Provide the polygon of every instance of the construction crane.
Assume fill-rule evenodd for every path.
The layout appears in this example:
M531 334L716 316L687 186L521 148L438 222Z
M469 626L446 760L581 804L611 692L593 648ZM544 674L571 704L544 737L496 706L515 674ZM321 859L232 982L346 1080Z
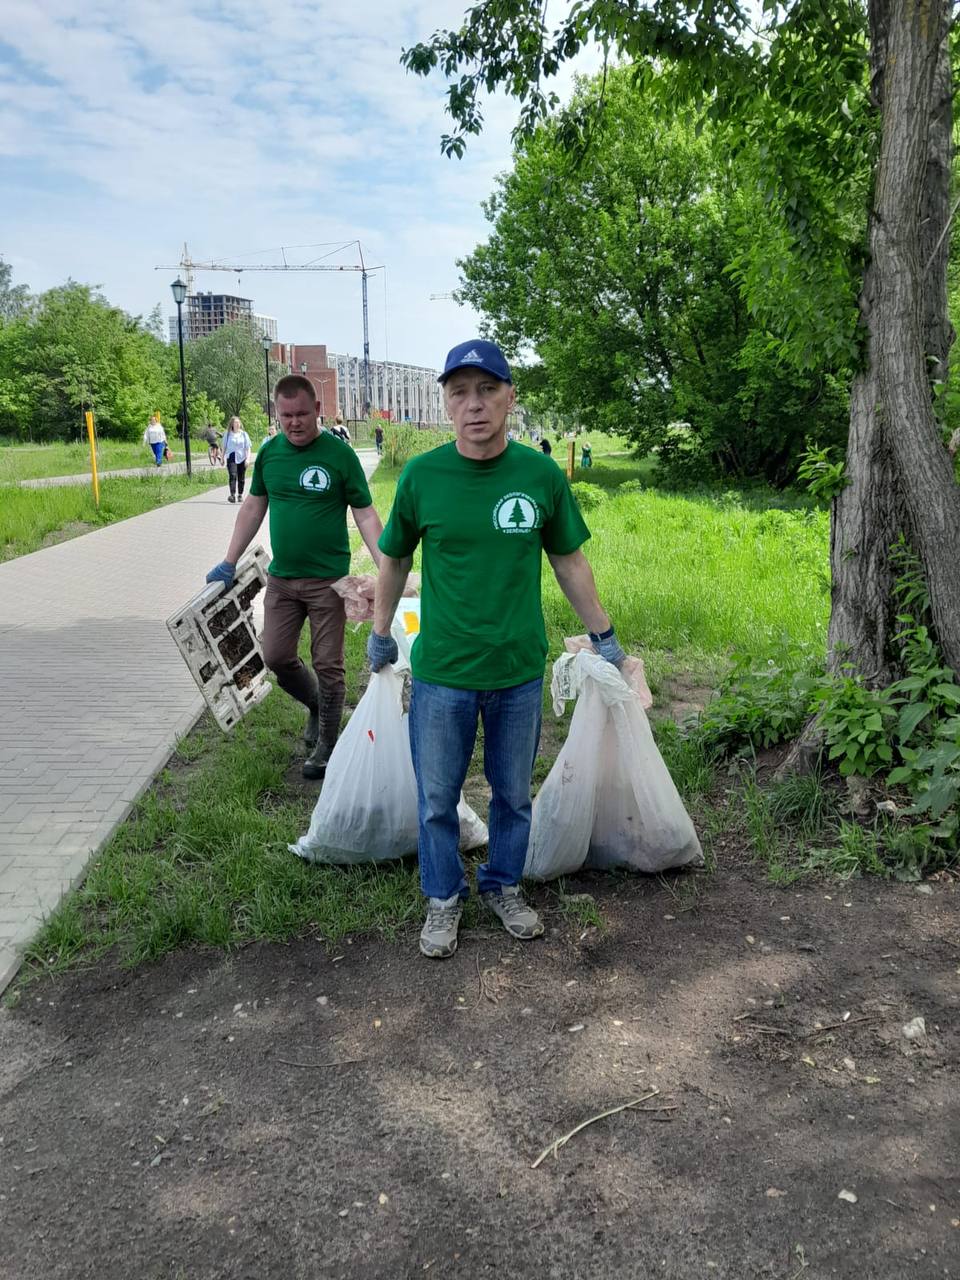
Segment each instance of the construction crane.
M454 294L449 292L447 293L436 293L429 295L429 301L446 300L450 300L454 299Z
M313 245L280 246L278 251L283 259L281 263L265 264L228 264L221 262L198 262L193 260L185 242L180 262L175 266L158 266L154 270L180 270L184 275L188 294L193 292L195 271L220 271L234 273L239 277L244 272L277 272L296 271L360 272L362 283L364 414L368 414L372 402L371 389L368 299L368 277L370 273L384 269L383 265L369 266L365 265L360 240L344 242L329 242ZM285 250L321 247L328 248L332 243L337 246L321 258L329 258L349 247L356 246L360 264L333 264L316 259L303 264L287 263Z

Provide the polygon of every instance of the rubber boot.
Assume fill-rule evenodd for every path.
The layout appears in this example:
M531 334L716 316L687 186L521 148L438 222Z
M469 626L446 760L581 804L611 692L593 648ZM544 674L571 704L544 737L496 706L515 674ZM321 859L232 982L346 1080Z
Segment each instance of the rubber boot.
M304 762L302 769L303 776L309 779L320 779L324 777L328 761L336 743L339 732L344 702L344 692L333 694L320 694L318 707L319 732L317 742L311 753Z
M312 750L316 746L319 736L319 704L314 704L308 708L309 715L304 730L303 734L305 745Z
M311 700L306 703L309 715L305 725L303 737L305 745L311 750L316 746L318 740L320 723L319 712L319 683L312 668L306 668L313 681L313 692Z

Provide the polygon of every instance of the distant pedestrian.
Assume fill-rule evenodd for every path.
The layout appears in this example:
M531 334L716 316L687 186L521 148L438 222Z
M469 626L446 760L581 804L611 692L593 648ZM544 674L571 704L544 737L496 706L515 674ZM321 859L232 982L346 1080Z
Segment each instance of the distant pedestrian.
M549 440L545 435L540 442L540 447L543 453L549 457L552 453L552 448Z
M217 431L211 423L207 423L202 435L208 446L208 460L211 466L218 464L222 464L224 460L220 445L221 437L221 433Z
M166 450L167 438L161 422L159 411L152 414L143 436L143 442L151 447L155 460L158 469L162 464Z
M581 447L581 467L587 469L592 467L592 450L588 441L584 441Z
M378 456L383 454L384 432L382 426L377 425L374 432L376 449Z
M348 430L345 428L342 414L336 414L335 423L331 429L332 433L340 438L344 443L351 444L351 439Z
M228 470L230 490L228 498L229 503L242 502L245 483L246 466L252 451L252 443L239 418L235 416L229 420L226 434L222 446Z

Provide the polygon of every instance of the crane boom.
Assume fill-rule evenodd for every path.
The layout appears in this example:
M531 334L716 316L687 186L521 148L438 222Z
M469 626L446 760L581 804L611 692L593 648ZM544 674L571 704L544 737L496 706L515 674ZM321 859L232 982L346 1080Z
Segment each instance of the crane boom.
M383 265L369 266L364 262L360 241L345 242L343 247L356 243L360 265L323 263L287 264L283 245L278 249L284 261L277 264L233 265L216 262L197 262L191 259L185 242L180 263L175 266L158 266L154 270L178 270L185 272L188 292L193 292L193 275L195 271L221 271L239 275L245 272L361 272L362 282L363 362L364 366L364 414L369 414L371 403L370 353L368 298L368 274L385 269Z

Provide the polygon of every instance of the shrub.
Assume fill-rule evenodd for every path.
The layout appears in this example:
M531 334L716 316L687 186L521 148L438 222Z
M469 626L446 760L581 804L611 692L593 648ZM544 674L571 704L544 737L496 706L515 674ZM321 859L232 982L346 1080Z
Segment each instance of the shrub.
M405 423L378 423L384 428L383 460L389 467L398 468L404 465L410 458L455 439L451 432L430 428L422 430Z
M571 484L571 489L581 510L586 511L593 510L600 506L606 501L608 496L605 490L595 484L584 481L578 481Z
M811 650L784 641L775 655L763 660L735 655L732 669L722 683L718 694L702 712L698 723L697 734L706 746L720 753L737 753L773 746L798 734L808 713L815 682L814 671L815 659Z

